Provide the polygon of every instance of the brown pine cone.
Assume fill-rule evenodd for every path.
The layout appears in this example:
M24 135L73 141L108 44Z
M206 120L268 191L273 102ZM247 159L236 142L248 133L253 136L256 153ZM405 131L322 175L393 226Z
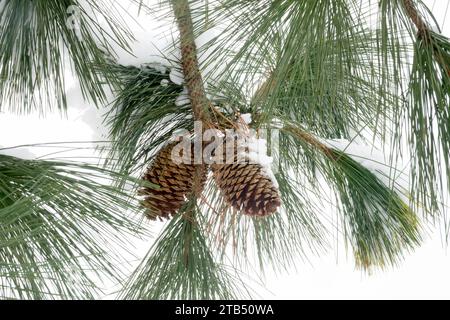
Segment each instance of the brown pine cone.
M155 220L158 218L169 218L177 213L185 202L188 196L193 192L194 180L194 174L197 167L202 166L202 190L206 181L207 175L207 168L202 165L194 165L194 154L193 143L191 149L191 160L189 164L181 163L175 163L172 159L172 150L179 142L172 142L162 147L153 160L143 178L145 180L160 187L155 189L146 187L140 190L139 194L144 196L144 200L142 201L142 205L147 208L146 214L150 219ZM180 156L185 157L181 151Z
M245 214L253 216L266 216L276 212L281 203L279 193L273 182L265 173L263 167L259 164L250 163L248 159L238 162L236 140L235 142L233 163L215 164L212 165L213 175L215 181L226 201L234 208ZM226 159L226 148L224 147L224 159Z

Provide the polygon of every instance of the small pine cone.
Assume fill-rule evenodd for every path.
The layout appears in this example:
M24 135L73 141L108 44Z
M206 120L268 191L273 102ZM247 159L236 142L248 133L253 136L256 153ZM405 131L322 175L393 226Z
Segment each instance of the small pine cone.
M234 208L241 211L245 214L253 216L266 216L276 212L281 203L279 193L273 182L265 173L263 167L259 164L248 163L248 160L239 162L235 152L233 159L233 163L215 164L211 166L213 173L214 180L221 191L226 201ZM226 151L224 146L224 159L226 159Z
M147 208L146 215L153 220L165 218L169 218L177 213L185 202L187 197L193 192L195 171L199 165L195 165L193 161L194 154L193 145L191 147L191 160L189 164L184 163L177 163L172 160L172 150L179 142L174 142L163 146L156 156L144 175L143 179L160 187L158 188L142 188L138 193L145 197L141 204ZM203 167L201 186L201 190L206 182L207 174L207 168ZM184 157L182 151L179 156Z

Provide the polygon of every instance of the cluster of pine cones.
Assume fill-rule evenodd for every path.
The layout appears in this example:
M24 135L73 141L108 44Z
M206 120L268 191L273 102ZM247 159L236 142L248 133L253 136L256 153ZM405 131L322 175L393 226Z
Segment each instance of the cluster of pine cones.
M271 179L266 175L262 166L258 164L238 161L236 152L232 163L214 164L210 166L214 180L227 204L242 213L253 216L266 216L275 212L281 204L279 193ZM161 148L148 168L143 179L160 187L156 188L144 188L139 191L144 198L142 203L147 209L147 216L151 219L169 218L177 213L186 201L188 197L192 195L194 186L194 174L199 164L194 164L194 148L192 142L191 151L191 161L176 162L172 161L172 151L178 142L170 142ZM205 167L201 181L202 189L206 182L209 168ZM186 157L182 153L176 156ZM224 153L227 148L223 147Z

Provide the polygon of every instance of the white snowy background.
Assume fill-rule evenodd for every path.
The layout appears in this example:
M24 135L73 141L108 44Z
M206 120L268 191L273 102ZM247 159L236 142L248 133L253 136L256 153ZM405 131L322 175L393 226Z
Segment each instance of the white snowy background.
M403 298L450 299L450 257L443 242L443 230L431 229L422 246L406 256L405 261L398 267L366 274L355 269L351 255L346 253L341 245L318 257L311 256L306 260L298 261L297 268L282 274L265 273L265 286L255 285L259 298L270 299L363 299L367 298L380 299ZM44 118L36 114L21 116L0 112L0 147L11 147L25 145L25 147L8 149L0 152L26 158L38 157L66 149L57 145L47 146L28 146L34 144L53 143L60 142L66 147L86 147L56 155L60 157L96 157L91 144L87 143L79 144L70 143L105 139L106 129L102 123L102 115L105 110L98 110L81 98L81 92L67 69L68 114L64 116L57 114L49 114ZM118 63L138 65L152 61L162 61L158 56L158 52L168 47L173 41L173 35L168 25L173 26L171 19L158 21L143 12L137 15L137 8L126 1L122 1L123 16L134 33L137 41L131 45L135 58L120 51ZM443 34L450 37L450 17L446 17L450 1L436 0L424 1L433 11L438 21L442 23ZM139 258L144 256L152 244L152 238L140 241L136 240L130 243L130 248ZM114 297L114 292L121 284L105 284L111 293L108 298ZM137 266L138 259L131 263ZM156 232L160 225L152 228Z

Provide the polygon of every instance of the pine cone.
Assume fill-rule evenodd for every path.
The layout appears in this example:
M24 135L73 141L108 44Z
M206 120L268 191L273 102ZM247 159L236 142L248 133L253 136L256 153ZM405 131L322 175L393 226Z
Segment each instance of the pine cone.
M192 144L191 149L191 158L190 164L180 163L180 164L173 162L171 156L172 150L179 142L174 142L166 145L159 151L143 177L143 179L160 187L158 188L143 188L138 192L145 197L141 204L147 208L146 215L153 220L165 218L169 218L177 213L185 202L187 197L193 192L194 180L194 174L198 165L194 165L194 149ZM205 166L202 170L202 190L206 181L207 175L207 170ZM181 152L180 156L185 157Z
M233 163L217 164L212 164L213 176L226 201L234 208L241 211L245 214L255 216L266 216L276 212L278 208L281 204L281 200L277 189L271 179L266 175L262 166L258 164L249 163L248 159L243 162L238 163L237 152L234 152ZM226 159L226 149L224 146L224 159ZM234 150L237 150L236 143Z

